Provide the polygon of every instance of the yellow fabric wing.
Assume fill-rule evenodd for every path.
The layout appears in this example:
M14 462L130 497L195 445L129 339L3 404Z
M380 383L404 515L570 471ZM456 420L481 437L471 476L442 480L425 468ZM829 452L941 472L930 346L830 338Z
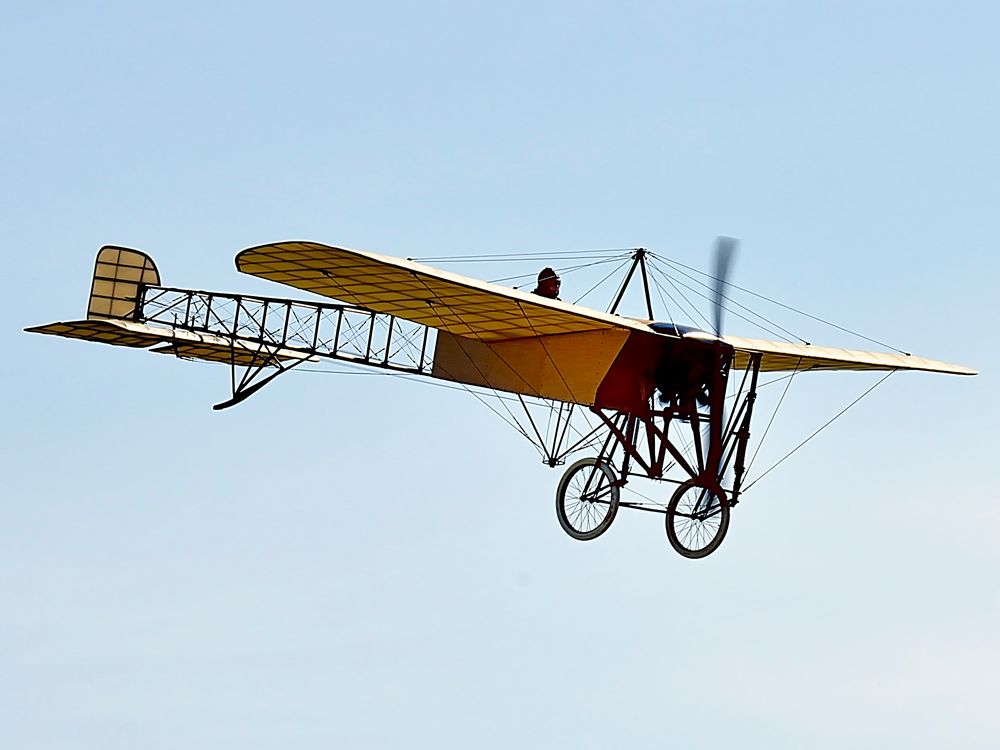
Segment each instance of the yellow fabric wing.
M761 353L761 371L781 371L852 370L863 371L916 370L951 374L976 375L977 371L967 367L900 353L871 352L828 347L725 336L724 341L733 346L736 351L734 367L745 367L751 354Z
M465 337L485 342L608 329L648 330L647 326L635 321L477 280L410 261L363 251L334 247L312 242L285 242L246 249L236 257L236 266L241 272L267 279Z

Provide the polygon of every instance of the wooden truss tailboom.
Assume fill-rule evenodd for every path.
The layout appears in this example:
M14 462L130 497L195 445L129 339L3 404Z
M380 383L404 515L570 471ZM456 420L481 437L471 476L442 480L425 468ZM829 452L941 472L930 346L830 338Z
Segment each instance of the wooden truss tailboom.
M318 303L286 299L155 286L143 286L133 316L136 322L214 336L230 342L229 351L213 352L212 360L230 363L232 370L232 397L213 407L219 409L231 407L247 398L279 375L307 361L323 358L371 366L414 375L430 375L432 364L431 328L392 316L350 305ZM190 349L177 346L174 353L181 357L208 358L202 353L192 354Z

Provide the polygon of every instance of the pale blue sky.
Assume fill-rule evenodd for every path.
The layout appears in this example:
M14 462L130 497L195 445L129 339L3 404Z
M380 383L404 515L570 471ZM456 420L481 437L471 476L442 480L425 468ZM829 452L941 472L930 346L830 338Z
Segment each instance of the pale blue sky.
M627 747L992 748L1000 743L997 465L996 212L1000 166L1000 12L993 3L762 2L656 3L40 3L6 7L0 37L2 212L10 268L4 281L3 497L0 507L0 746L15 748ZM744 497L720 551L697 563L671 552L658 517L623 512L605 537L583 545L563 535L551 506L558 473L541 466L531 448L468 395L390 378L289 375L233 411L213 413L229 382L224 369L21 333L23 326L83 316L95 250L109 242L150 251L166 284L287 295L288 290L237 274L231 259L243 247L280 239L309 239L411 257L645 246L701 268L718 233L742 238L736 282L915 353L980 368L978 378L897 374ZM768 439L779 457L870 383L850 374L798 381Z

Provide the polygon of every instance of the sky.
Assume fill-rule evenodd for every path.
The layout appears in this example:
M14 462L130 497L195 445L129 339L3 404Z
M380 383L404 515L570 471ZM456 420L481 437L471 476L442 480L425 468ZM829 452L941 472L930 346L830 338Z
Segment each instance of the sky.
M344 747L720 747L993 748L999 744L1000 512L996 511L998 266L994 225L1000 168L998 9L991 2L761 2L481 3L26 3L7 6L0 34L2 217L5 232L2 493L0 504L0 745L11 748ZM289 374L228 412L209 408L229 395L226 369L21 332L25 326L83 317L96 250L109 243L150 252L166 285L297 297L293 291L236 273L232 259L243 247L301 238L410 258L645 247L694 267L706 268L715 236L740 237L734 282L909 352L980 369L977 378L897 373L746 494L720 550L700 562L671 551L659 516L623 511L601 539L577 543L559 529L552 500L560 472L541 465L531 447L468 394L392 377ZM866 376L818 374L795 384L766 438L775 459L870 385ZM819 328L813 342L842 344L840 331Z

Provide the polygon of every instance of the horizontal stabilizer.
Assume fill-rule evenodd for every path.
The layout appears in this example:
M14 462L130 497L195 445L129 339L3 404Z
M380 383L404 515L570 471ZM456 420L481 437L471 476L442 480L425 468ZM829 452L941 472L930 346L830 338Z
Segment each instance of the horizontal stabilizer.
M106 319L89 319L87 320L55 322L46 325L30 327L23 329L27 332L37 333L91 341L119 346L146 348L164 340L163 329L156 329L130 321Z
M137 348L147 348L160 344L152 352L164 354L173 354L181 358L202 360L247 366L260 366L268 362L291 360L316 360L310 354L294 350L266 345L255 342L167 327L153 326L126 320L108 319L92 319L90 320L58 322L46 325L26 328L26 332L32 332Z

